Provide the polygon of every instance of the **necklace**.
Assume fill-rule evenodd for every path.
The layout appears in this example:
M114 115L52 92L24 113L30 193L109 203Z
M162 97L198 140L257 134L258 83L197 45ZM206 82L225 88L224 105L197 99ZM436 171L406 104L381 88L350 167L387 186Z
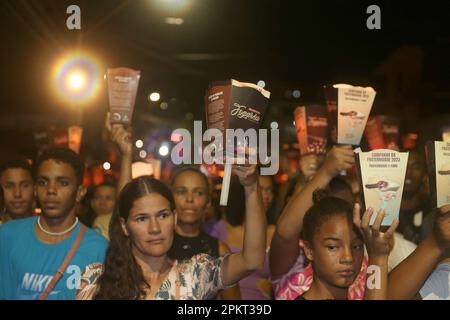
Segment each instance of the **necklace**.
M72 231L77 225L79 221L77 216L75 219L75 220L74 224L67 229L61 232L51 232L44 229L41 224L40 219L40 215L37 220L37 223L40 230L46 234L53 236L60 236Z

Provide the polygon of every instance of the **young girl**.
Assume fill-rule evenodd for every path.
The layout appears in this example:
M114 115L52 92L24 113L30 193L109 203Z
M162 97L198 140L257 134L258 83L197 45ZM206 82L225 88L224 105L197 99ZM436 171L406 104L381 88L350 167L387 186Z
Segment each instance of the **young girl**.
M359 205L354 208L347 202L338 198L328 197L321 192L315 192L314 197L315 205L306 212L303 223L303 235L305 256L311 262L314 275L310 289L296 299L301 300L336 299L347 299L349 288L358 276L364 256L364 239L369 253L369 265L378 265L379 269L380 288L376 290L366 290L366 299L385 299L387 295L387 259L389 252L389 242L398 223L394 223L386 233L379 232L381 222L383 214L379 214L373 226L368 227L368 221L371 211L366 212L362 224L359 220Z
M340 147L333 147L327 156L323 165L306 185L300 190L295 192L279 218L271 245L270 256L270 263L272 280L277 298L292 299L303 293L310 288L313 276L313 271L310 265L305 265L305 258L303 251L299 245L299 235L302 231L303 227L304 215L313 205L313 194L316 189L325 189L335 177L337 177L341 171L350 169L354 163L354 159L353 152L350 146L342 146ZM355 280L348 293L348 299L364 299L365 277L368 259L364 259L359 275Z
M242 252L215 259L205 254L195 255L192 259L181 262L168 258L167 253L172 245L177 218L174 201L170 189L157 180L147 177L140 177L127 184L121 192L118 203L118 209L113 216L110 235L111 241L106 256L104 266L98 265L88 267L81 280L81 289L78 295L78 299L207 299L215 296L220 290L233 285L246 276L262 267L265 253L265 232L266 224L255 166L238 166L235 171L246 191L246 201L248 205L245 241Z

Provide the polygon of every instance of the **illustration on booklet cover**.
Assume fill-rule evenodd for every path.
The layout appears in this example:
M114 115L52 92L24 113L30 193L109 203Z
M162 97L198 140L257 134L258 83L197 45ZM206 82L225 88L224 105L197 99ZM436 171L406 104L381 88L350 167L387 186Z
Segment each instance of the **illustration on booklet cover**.
M344 144L359 145L375 98L376 92L372 87L359 87L346 84L336 84L331 86L326 86L325 89L327 104L327 108L329 115L331 138L334 143Z
M397 219L399 215L408 158L408 152L398 152L386 149L379 149L373 151L356 153L356 159L362 200L365 208L372 208L377 212L381 209L385 209L385 216L381 225L390 225L396 217ZM371 225L375 219L376 215L372 215Z

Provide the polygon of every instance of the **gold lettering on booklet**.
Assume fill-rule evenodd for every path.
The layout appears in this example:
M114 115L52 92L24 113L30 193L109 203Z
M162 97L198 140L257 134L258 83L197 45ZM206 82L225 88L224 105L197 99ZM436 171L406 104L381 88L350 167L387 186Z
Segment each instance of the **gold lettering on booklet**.
M259 113L253 112L252 108L248 108L248 109L252 111L248 111L246 106L241 105L237 103L234 103L234 110L233 108L230 114L233 116L235 116L238 118L248 120L254 122L259 123L260 119L260 117Z

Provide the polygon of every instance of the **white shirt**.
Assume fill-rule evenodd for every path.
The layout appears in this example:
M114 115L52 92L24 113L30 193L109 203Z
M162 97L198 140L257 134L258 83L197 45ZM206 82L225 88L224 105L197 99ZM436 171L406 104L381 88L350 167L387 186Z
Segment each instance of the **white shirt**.
M405 259L415 250L417 246L412 242L405 239L402 234L395 232L394 235L394 245L389 255L388 262L388 272L390 272L399 264Z

